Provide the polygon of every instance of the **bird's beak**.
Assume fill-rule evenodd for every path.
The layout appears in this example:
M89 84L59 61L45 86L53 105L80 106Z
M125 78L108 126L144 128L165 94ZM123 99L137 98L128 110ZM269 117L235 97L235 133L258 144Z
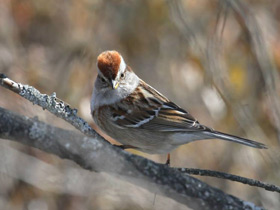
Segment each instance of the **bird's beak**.
M119 85L119 82L114 80L113 81L112 79L111 84L112 89L117 89Z

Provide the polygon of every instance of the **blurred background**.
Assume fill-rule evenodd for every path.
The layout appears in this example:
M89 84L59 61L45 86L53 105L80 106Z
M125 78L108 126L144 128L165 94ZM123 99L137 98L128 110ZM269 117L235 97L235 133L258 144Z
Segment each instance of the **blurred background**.
M79 110L78 114L95 127L91 118L89 104L94 81L97 73L96 58L102 51L115 49L120 52L126 61L141 78L182 107L192 113L201 123L225 132L259 141L268 145L269 150L260 150L228 142L216 140L200 141L179 147L171 153L171 167L190 167L222 171L259 180L280 186L280 132L279 72L280 68L280 2L276 0L221 1L215 0L187 0L179 1L145 0L124 1L80 0L59 1L53 0L0 0L0 71L15 81L33 86L42 92L49 94L56 92L58 97ZM152 193L110 175L101 173L90 173L81 169L75 164L38 150L4 140L0 140L0 209L56 210L63 209L186 209L186 207L170 199ZM198 177L200 179L226 192L270 209L280 209L280 194L237 183L214 178ZM40 120L63 128L74 129L68 124L6 89L0 87L0 106L30 117L38 116ZM157 162L164 163L167 157L163 155L148 155L131 150L135 154L142 155Z

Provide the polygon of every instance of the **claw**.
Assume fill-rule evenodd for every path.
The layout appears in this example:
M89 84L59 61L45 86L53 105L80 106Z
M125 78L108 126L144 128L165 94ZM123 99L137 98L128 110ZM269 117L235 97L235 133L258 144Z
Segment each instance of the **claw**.
M167 161L166 161L165 165L170 166L170 153L168 153L167 157Z

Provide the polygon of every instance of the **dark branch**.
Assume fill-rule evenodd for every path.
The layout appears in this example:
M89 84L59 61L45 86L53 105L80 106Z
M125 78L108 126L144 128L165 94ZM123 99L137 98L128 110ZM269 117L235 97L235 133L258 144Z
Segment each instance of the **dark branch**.
M0 138L9 139L28 145L73 161L88 170L101 171L113 174L120 175L127 180L135 184L137 184L155 193L162 194L195 209L263 209L251 203L243 201L233 196L225 194L221 191L206 184L194 178L176 171L162 164L158 164L139 156L133 155L99 140L99 138L92 138L73 132L51 126L37 120L18 115L0 107Z
M191 174L196 175L204 176L208 176L225 179L238 182L252 186L263 188L269 191L276 192L280 193L280 187L270 184L269 184L256 180L243 177L222 172L210 170L197 169L191 168L173 168L183 173Z

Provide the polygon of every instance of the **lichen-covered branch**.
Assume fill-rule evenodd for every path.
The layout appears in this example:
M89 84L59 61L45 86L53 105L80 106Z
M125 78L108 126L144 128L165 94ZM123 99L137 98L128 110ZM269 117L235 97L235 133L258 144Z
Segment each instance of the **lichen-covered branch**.
M70 106L63 101L57 98L55 92L50 96L46 94L41 94L38 90L31 86L18 83L8 78L4 74L0 74L0 85L18 94L24 98L37 105L47 110L58 117L63 119L85 134L95 137L98 134L91 128L89 124L77 115L77 110L70 108Z

